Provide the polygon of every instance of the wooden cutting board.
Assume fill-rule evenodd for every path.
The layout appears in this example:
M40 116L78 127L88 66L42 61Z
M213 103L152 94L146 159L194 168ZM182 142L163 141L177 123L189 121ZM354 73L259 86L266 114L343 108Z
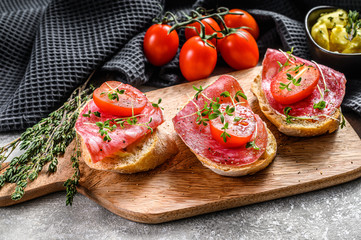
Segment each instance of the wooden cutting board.
M288 137L278 132L274 126L264 117L259 108L256 99L250 91L251 82L260 71L260 66L255 68L231 73L238 80L245 91L253 110L261 116L275 136L278 143L278 153L273 163L266 169L251 176L235 178L219 176L203 166L177 136L173 129L171 119L194 93L192 85L205 86L216 80L218 76L196 82L183 84L153 91L146 94L151 101L156 101L160 96L163 100L161 104L164 108L166 122L162 125L176 141L179 149L179 154L154 170L144 173L129 175L98 171L88 168L82 161L80 165L81 175L78 191L119 216L138 222L151 223L160 223L240 206L298 194L335 185L352 180L361 176L361 140L349 123L345 129L340 129L335 133L318 137L308 138L302 138ZM42 172L34 183L30 183L23 198L16 202L9 198L15 186L6 184L0 191L0 206L8 206L41 196L53 192L64 190L63 182L72 175L72 171L69 158L70 151L59 161L58 172L52 176Z

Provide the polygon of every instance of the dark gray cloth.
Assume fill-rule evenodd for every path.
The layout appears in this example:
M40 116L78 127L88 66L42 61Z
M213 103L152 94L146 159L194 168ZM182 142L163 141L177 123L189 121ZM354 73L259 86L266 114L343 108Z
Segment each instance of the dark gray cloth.
M162 87L180 83L184 80L178 68L178 55L169 63L162 67L152 67L144 57L142 49L142 40L146 29L152 24L151 20L160 12L158 4L176 12L186 11L193 7L203 6L209 9L224 6L231 8L247 9L254 15L260 26L261 34L258 41L261 57L268 47L288 49L295 46L295 55L310 59L303 23L303 19L307 10L316 5L331 5L360 10L361 1L320 1L302 0L298 1L284 0L254 1L246 3L241 1L191 0L175 1L147 0L2 0L0 6L0 131L21 130L34 124L64 102L73 90L85 80L96 69L112 73L121 81L135 85L146 84ZM361 87L359 81L352 81L352 91L348 91L343 106L361 114ZM181 45L184 41L182 29L179 33Z

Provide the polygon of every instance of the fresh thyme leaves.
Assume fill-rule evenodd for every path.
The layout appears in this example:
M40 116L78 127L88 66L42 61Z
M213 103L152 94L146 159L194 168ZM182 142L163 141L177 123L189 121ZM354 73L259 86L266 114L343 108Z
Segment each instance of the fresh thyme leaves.
M289 115L289 114L292 109L291 107L285 107L284 110L284 114L286 117L285 121L288 123L290 123L290 124L294 122L292 120L296 119L307 120L311 120L316 118L312 117L301 117L293 116Z
M346 28L346 31L348 34L349 35L344 37L350 41L354 40L353 39L357 34L357 28L360 28L361 26L361 21L359 18L359 13L356 11L352 11L350 10L348 14L348 20L347 24L345 28Z
M72 205L74 196L77 192L76 185L77 187L80 178L79 161L79 159L81 155L80 146L80 142L77 136L75 138L75 145L72 156L71 155L72 168L74 168L74 172L72 177L67 180L64 184L64 187L66 187L66 205Z
M13 150L17 147L24 151L21 155L12 159L8 167L0 175L0 188L7 183L16 183L15 189L11 196L12 200L18 200L22 198L29 181L34 181L47 163L49 163L48 172L51 173L56 171L58 162L57 158L64 154L67 147L72 141L76 134L74 126L79 114L80 110L92 96L92 88L85 89L87 85L95 71L94 71L83 85L79 87L72 93L67 102L63 104L60 108L49 114L49 116L43 119L32 127L28 128L19 138L1 148L0 149L0 165L8 158ZM68 204L71 204L71 200L76 191L69 191L67 195ZM77 181L74 180L79 177L73 177L73 182L69 187L75 188ZM79 168L75 163L74 167L79 175Z
M91 112L91 110L89 110L88 113L83 114L82 116L90 118L91 114L92 114L97 117L100 117L101 116L100 112L96 111L95 112Z
M340 126L342 130L344 127L346 127L346 121L344 116L342 112L340 110L341 117Z
M287 59L285 63L283 64L281 64L278 60L277 62L280 67L279 70L279 72L285 67L290 65L290 60L292 57L295 61L296 60L295 57L292 56L292 54L294 49L292 46L291 50L286 52L287 56L286 54ZM279 50L283 53L285 53L281 50Z
M195 99L198 100L198 98L201 93L204 89L203 89L201 85L199 88L198 88L193 85L193 89L197 91L197 93L195 95Z
M156 108L159 108L159 104L163 101L161 100L163 99L159 98L157 103L152 103L152 106Z
M313 107L314 109L318 109L323 110L326 106L326 102L323 100L319 101L318 103L314 103Z
M254 139L253 141L249 142L247 142L246 147L247 148L252 148L256 150L260 150L260 149L256 144Z

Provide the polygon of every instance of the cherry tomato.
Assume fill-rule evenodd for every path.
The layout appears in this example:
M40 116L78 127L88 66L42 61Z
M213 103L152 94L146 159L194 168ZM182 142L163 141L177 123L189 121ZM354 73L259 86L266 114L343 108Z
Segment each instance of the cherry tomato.
M205 27L205 34L207 35L211 35L216 31L221 31L221 30L218 24L214 19L210 18L208 18L201 20ZM186 28L185 31L185 35L186 39L188 39L194 36L199 36L201 29L200 23L196 22L188 25L187 26L195 27L197 30L190 28ZM214 46L217 46L217 40L218 39L214 38L210 40ZM217 33L217 34L220 38L222 35L221 33ZM197 32L198 30L198 34Z
M169 62L173 59L177 52L179 44L179 38L177 32L174 30L168 34L168 30L172 27L165 24L155 24L150 27L146 32L144 37L143 44L144 52L146 57L150 63L156 66L161 66Z
M179 61L180 69L184 77L189 81L193 81L208 77L214 69L217 61L217 52L212 43L208 42L212 47L206 44L198 35L187 40L183 46L180 52Z
M301 63L296 64L291 64L280 71L275 76L272 80L271 85L271 93L276 101L282 104L291 104L299 101L305 98L311 94L316 86L318 82L320 76L320 72L316 68L311 66L307 66ZM293 83L294 81L296 84L295 86Z
M243 13L243 15L236 15L228 14L224 16L224 21L227 27L234 28L242 27L243 26L251 28L249 29L244 29L251 33L254 38L258 40L259 32L259 28L257 23L253 17L247 12L243 10L239 9L233 9L229 11L232 13Z
M139 114L143 110L146 105L147 101L148 101L144 94L137 89L127 84L122 83L117 81L109 81L104 83L98 88L94 91L93 96L94 103L104 112L109 114L121 116L125 117Z
M217 141L224 146L228 148L235 148L240 147L244 145L249 142L255 130L257 123L253 112L248 108L240 105L236 105L235 110L232 117L226 114L224 116L224 123L228 123L228 129L226 129L226 133L227 133L231 136L226 138L226 143L221 135L224 131L224 125L219 117L210 121L210 128L212 136ZM221 112L224 112L226 107L230 104L221 104L220 109Z
M259 58L259 52L257 44L255 40L250 33L242 29L238 29L236 33L232 33L226 36L218 42L218 46L221 54L223 58L229 66L237 70L253 67L257 65Z

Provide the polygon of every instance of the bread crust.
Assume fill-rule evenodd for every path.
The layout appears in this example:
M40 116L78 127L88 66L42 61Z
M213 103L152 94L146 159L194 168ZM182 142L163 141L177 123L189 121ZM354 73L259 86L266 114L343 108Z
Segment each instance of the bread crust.
M252 84L251 90L257 98L259 103L260 108L264 115L277 127L279 131L289 136L306 137L321 135L327 133L332 133L338 129L341 115L340 107L336 109L332 116L318 121L312 122L308 120L297 119L293 120L293 123L288 123L285 121L286 117L278 113L269 105L267 100L262 90L262 79L260 74L254 80Z
M113 155L105 158L101 161L95 163L91 160L91 156L82 137L78 134L81 142L82 160L91 168L98 170L110 171L128 174L146 171L153 169L178 153L178 149L174 140L170 138L168 134L164 130L157 128L154 132L145 136L145 137L130 145L125 149L121 149Z
M275 157L277 152L277 143L275 138L271 131L267 127L267 132L268 134L266 150L260 158L254 162L246 165L238 166L219 164L216 163L207 158L201 156L196 153L191 149L191 150L201 162L204 166L210 169L214 172L222 176L237 177L246 175L253 174L263 169L269 165Z

